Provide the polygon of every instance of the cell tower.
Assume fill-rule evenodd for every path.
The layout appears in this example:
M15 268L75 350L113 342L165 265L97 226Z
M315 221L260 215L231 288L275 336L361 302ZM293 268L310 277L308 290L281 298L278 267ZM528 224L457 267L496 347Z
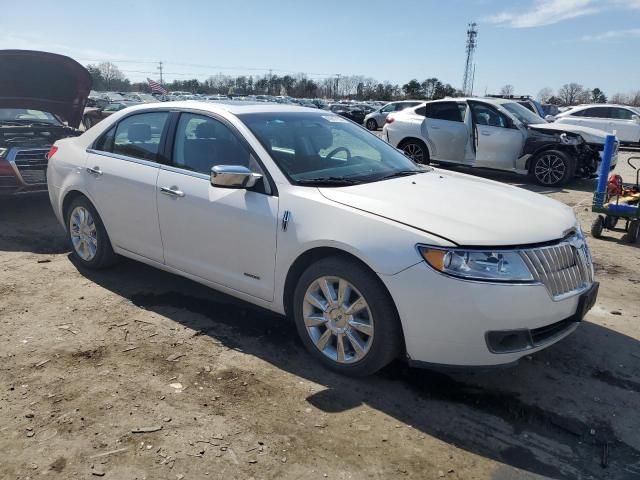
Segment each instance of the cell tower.
M473 73L474 69L473 59L476 47L477 47L477 36L478 34L476 22L468 24L466 47L466 60L463 80L462 91L466 94L472 94L474 77Z

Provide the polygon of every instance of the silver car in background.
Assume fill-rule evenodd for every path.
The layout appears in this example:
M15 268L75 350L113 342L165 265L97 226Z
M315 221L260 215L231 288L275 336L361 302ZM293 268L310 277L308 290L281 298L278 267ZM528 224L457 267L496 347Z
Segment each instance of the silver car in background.
M364 123L367 129L373 131L377 130L383 126L389 113L401 111L407 108L414 107L424 102L417 100L408 100L406 101L398 101L389 103L365 116Z

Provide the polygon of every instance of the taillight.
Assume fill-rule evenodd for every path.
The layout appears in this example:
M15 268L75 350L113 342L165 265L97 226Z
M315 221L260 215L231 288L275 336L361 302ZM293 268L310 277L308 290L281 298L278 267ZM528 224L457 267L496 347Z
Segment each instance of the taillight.
M393 123L395 119L393 117L389 116L387 116L386 120L385 120L387 124L389 124Z
M8 161L1 158L0 159L0 176L14 176L15 174L13 169L11 165Z
M52 146L46 156L47 160L51 159L56 152L58 151L58 147L54 145L55 146Z

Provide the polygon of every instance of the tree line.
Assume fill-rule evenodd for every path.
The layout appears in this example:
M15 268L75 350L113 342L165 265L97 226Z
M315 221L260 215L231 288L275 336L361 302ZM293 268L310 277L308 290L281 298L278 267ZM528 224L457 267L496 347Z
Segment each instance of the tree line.
M428 100L461 96L463 92L449 84L432 77L421 82L415 78L402 85L378 81L372 78L358 75L328 77L320 80L310 79L304 73L293 75L280 75L274 74L233 76L221 74L213 75L203 81L197 79L177 80L163 84L169 91L185 91L202 94L243 95L282 95L300 98L324 98L389 101L400 99L421 99ZM640 90L627 94L617 93L608 98L600 88L587 88L577 83L567 83L555 91L547 86L538 92L537 98L540 102L565 106L586 103L614 103L640 106ZM147 82L132 83L113 63L104 62L96 65L87 65L87 69L93 78L93 90L104 91L132 91L151 92ZM504 85L499 92L503 95L513 95L515 91L514 85Z

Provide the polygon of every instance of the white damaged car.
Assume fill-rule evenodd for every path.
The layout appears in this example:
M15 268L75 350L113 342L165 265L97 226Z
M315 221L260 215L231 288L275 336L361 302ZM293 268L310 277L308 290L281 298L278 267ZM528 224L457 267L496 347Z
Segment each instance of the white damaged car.
M116 113L77 138L58 141L49 153L48 184L52 207L67 233L75 261L83 268L108 268L121 255L182 276L291 318L303 342L315 359L338 372L353 375L371 374L399 356L413 363L476 366L507 364L559 341L574 331L596 299L598 288L589 251L572 209L552 199L501 183L418 165L397 150L356 124L329 112L285 105L178 102L131 107Z

